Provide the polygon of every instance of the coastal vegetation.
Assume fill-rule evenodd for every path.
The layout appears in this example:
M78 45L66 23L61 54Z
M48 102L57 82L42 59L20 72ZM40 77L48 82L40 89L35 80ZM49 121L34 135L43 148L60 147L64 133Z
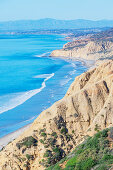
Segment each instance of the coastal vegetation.
M105 129L102 131L100 131L97 133L92 137L88 137L83 143L76 147L74 151L72 152L59 162L57 164L50 167L45 170L90 170L92 167L92 170L107 170L111 167L113 166L113 128L109 128L111 129Z
M30 148L32 146L37 146L37 142L38 142L36 139L31 136L25 138L20 142L16 144L16 145L18 149L22 149L20 148L24 146L27 148Z

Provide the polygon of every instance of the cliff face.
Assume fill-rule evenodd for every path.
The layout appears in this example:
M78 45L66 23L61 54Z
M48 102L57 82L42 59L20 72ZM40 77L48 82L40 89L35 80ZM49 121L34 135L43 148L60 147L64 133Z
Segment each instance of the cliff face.
M109 61L77 77L70 87L63 99L57 102L52 106L48 109L42 112L39 117L35 120L31 127L26 131L18 138L11 143L6 146L0 153L0 169L5 170L16 169L14 170L27 169L40 170L57 162L75 148L75 146L82 142L87 135L92 135L98 130L113 126L113 61Z
M82 58L88 60L96 60L111 59L113 55L113 42L108 40L105 41L101 40L98 41L96 40L91 41L90 39L86 40L86 39L84 40L77 40L73 42L65 44L63 48L63 49L58 50L54 50L51 54L51 56L58 57L65 57L78 58Z

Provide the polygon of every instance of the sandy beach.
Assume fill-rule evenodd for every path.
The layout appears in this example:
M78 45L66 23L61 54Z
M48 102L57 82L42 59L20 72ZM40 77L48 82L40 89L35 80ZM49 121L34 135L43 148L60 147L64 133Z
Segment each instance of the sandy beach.
M11 142L24 132L25 130L29 128L31 124L27 125L22 128L21 128L18 130L5 136L1 138L0 139L0 150L4 147L10 142Z

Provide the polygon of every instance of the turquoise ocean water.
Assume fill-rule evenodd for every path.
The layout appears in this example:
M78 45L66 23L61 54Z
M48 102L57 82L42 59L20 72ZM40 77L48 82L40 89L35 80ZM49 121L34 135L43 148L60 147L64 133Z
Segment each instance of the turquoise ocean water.
M53 50L61 48L67 42L62 35L0 35L0 138L30 123L44 110L63 97L75 77L87 70L87 69L81 62L77 61L65 60L57 58L52 58L48 56Z

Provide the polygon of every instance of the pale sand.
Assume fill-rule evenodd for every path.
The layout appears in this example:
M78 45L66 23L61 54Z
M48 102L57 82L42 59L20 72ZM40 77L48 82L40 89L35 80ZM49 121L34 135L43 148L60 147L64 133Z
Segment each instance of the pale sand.
M78 61L79 61L89 69L91 69L95 67L96 67L97 60L89 60L85 59L78 57L80 58L74 57L62 56L58 57L52 56L51 55L48 57L56 58L60 58L65 60Z
M10 142L11 142L24 132L25 130L29 128L31 124L27 125L14 132L7 135L1 138L0 139L0 150L4 147Z

